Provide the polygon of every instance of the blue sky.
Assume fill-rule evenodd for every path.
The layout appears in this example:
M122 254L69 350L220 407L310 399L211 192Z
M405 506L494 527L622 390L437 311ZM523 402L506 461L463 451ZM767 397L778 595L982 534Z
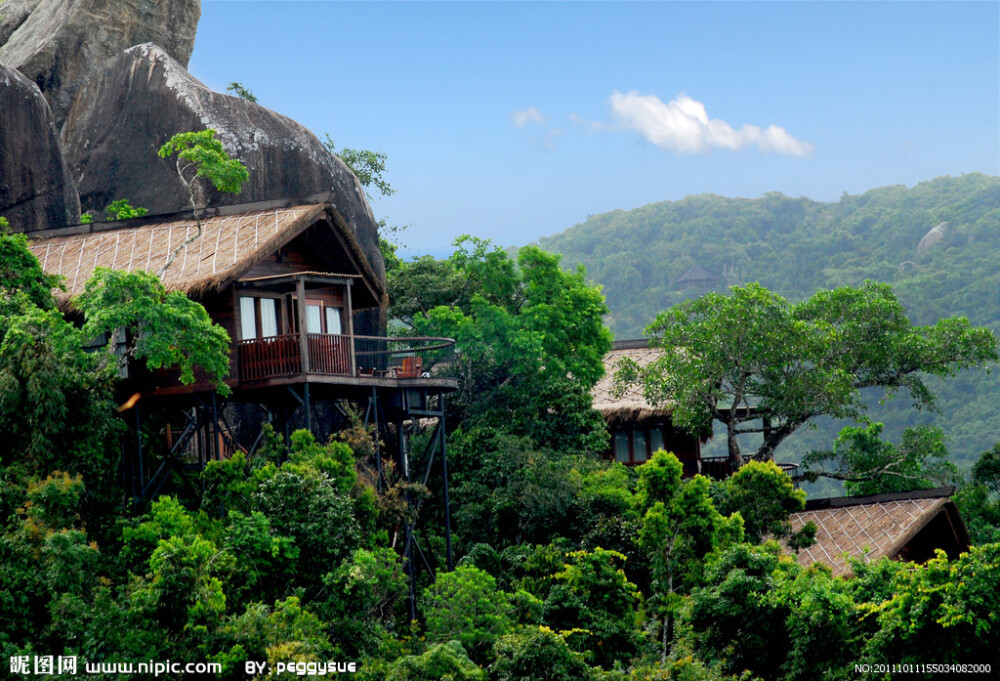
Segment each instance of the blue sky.
M754 198L770 190L827 201L880 186L915 183L943 175L977 171L1000 175L1000 2L799 3L651 2L321 2L204 0L190 72L217 91L236 80L254 91L261 103L346 146L381 151L388 155L388 179L398 193L373 203L376 215L409 227L401 236L408 253L447 254L453 239L464 232L488 238L504 246L521 245L580 223L589 215L702 193Z

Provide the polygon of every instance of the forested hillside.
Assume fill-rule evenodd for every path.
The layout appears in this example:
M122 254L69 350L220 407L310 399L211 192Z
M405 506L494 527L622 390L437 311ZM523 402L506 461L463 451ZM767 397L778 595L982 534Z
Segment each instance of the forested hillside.
M975 173L956 177L941 177L910 188L903 186L882 187L858 196L846 195L833 204L769 193L755 200L702 195L598 215L559 234L540 240L543 249L563 254L564 266L585 265L591 281L602 284L611 313L608 322L617 338L637 338L659 311L710 290L724 291L727 286L755 281L791 300L800 300L817 290L861 283L867 278L891 283L914 324L929 324L944 316L965 315L972 323L1000 330L1000 178ZM872 412L872 417L886 422L889 434L897 434L908 424L934 422L945 430L954 459L967 462L1000 439L1000 387L995 373L967 372L938 385L940 414L916 414L904 395ZM827 424L819 430L796 436L784 445L778 458L796 459L809 448L829 446L841 424ZM695 264L715 277L705 284L682 280Z

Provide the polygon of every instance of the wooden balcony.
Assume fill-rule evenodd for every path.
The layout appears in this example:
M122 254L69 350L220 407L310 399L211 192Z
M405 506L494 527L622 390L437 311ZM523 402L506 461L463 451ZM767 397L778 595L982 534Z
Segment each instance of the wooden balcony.
M451 339L426 337L396 338L307 333L304 338L297 333L238 341L235 345L234 357L238 367L238 378L241 384L265 382L306 376L366 379L389 379L450 378L454 345Z

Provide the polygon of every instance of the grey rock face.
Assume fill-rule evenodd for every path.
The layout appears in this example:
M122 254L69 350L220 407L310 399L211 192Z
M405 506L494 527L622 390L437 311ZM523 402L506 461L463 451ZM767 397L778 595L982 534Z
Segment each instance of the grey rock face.
M0 62L17 69L37 84L49 101L58 129L62 126L78 90L94 72L102 69L126 48L145 42L155 42L185 66L192 52L200 13L200 0L7 0L0 10L5 17L0 27L0 39L8 27L16 26L5 40L0 40Z
M25 21L28 16L37 6L42 0L4 0L0 5L0 46L7 42L13 32Z
M947 234L947 223L944 222L937 225L930 230L923 236L918 244L916 252L918 256L922 255L937 245Z
M151 43L131 47L82 89L62 132L68 158L84 208L98 214L112 201L124 198L154 214L190 210L188 194L178 178L174 161L158 158L156 150L176 133L213 128L228 153L246 164L250 178L239 195L225 194L209 188L206 194L208 205L216 206L301 197L332 191L337 212L348 222L377 274L384 278L384 267L378 245L377 226L357 179L340 160L333 157L313 134L296 122L256 104L209 90L166 52Z
M8 218L14 231L31 231L63 227L77 222L80 211L79 200L56 135L48 104L37 87L17 71L0 64L0 215Z

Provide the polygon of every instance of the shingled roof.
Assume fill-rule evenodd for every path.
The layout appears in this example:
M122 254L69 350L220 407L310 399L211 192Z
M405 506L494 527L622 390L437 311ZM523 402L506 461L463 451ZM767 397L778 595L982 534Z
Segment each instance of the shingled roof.
M831 567L835 575L848 577L852 572L848 557L870 562L883 558L922 561L932 556L935 548L941 548L954 557L968 547L969 537L951 496L955 488L948 488L869 496L811 500L803 511L794 514L789 518L793 528L798 531L810 520L817 525L816 544L798 553L798 562L805 567L819 561Z
M32 234L30 248L46 273L63 276L66 292L61 297L64 301L82 291L86 282L97 267L128 271L142 270L158 274L166 288L196 295L214 289L220 289L242 276L262 260L318 222L326 220L349 252L352 267L375 289L373 293L376 300L382 297L381 285L352 233L330 206L325 203L280 207L246 207L242 210L202 218L202 235L185 245L186 241L197 234L197 224L192 217L180 215L96 224ZM162 270L176 250L176 257L167 269Z
M605 374L592 389L593 408L601 413L608 422L614 424L635 424L653 419L661 419L670 414L670 408L652 406L646 401L640 386L633 386L619 398L613 394L614 376L618 362L625 358L631 359L641 366L645 366L662 355L661 349L648 347L648 341L644 339L639 340L616 341L612 349L603 359Z

